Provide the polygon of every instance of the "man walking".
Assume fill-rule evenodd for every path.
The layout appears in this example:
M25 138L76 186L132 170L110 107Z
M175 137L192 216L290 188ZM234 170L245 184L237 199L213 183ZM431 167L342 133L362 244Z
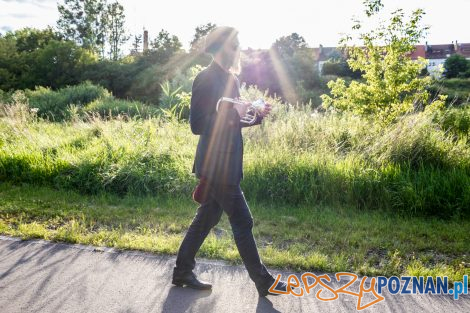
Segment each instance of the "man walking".
M211 284L198 279L193 271L195 264L195 255L210 231L219 221L223 212L228 215L237 247L244 264L260 295L276 294L268 291L275 281L260 259L252 232L253 219L239 184L243 176L243 142L241 129L249 125L239 120L244 115L250 103L231 104L222 102L217 112L216 105L220 97L239 98L239 81L232 71L234 67L239 69L240 51L237 31L230 27L217 27L206 37L205 52L210 54L213 59L210 65L198 74L193 83L190 113L190 124L193 134L200 135L192 172L201 180L193 196L201 204L180 246L174 270L172 283L179 286L186 286L198 289L212 289ZM268 104L266 108L258 117L254 125L260 124L272 108ZM275 290L286 291L287 284L281 281L276 284Z

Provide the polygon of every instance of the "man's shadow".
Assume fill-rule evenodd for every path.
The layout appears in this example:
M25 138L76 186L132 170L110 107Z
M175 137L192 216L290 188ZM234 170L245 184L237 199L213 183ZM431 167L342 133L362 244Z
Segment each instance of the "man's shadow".
M211 295L212 290L198 290L190 288L184 287L172 286L169 291L162 308L162 313L173 313L186 312L190 307L194 306L198 299L207 297Z
M185 288L174 286L172 286L169 290L161 311L161 313L174 313L187 312L189 308L195 307L198 299L204 298L209 296L212 294L212 290L197 290L190 288L185 287ZM256 309L256 313L282 313L274 308L273 309L273 304L268 298L264 297L259 297ZM198 308L206 312L211 312L211 308L213 307L210 302L205 304L207 306L206 308L202 307Z
M273 309L273 304L268 298L264 297L259 297L258 304L257 303L256 313L282 313L274 308Z

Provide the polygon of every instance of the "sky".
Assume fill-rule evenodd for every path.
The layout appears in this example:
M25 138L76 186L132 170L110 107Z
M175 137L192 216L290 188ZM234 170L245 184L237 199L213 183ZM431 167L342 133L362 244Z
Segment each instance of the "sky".
M308 1L304 0L274 1L237 0L230 4L225 1L208 0L188 1L168 0L164 1L120 0L125 9L127 31L132 34L141 34L144 28L148 30L151 40L162 29L178 36L185 48L189 48L189 43L194 35L196 26L210 22L215 24L232 26L238 29L242 48L269 48L277 38L296 32L304 37L310 47L327 46L336 46L343 33L350 33L352 23L351 19L354 15L361 18L363 10L362 0L342 0ZM470 28L467 23L470 10L470 0L426 0L385 0L385 13L401 7L408 12L421 7L426 13L423 23L432 26L425 40L431 44L450 43L455 40L462 42L470 42ZM48 25L55 26L58 18L57 0L0 0L0 33L25 27L43 28ZM368 27L375 27L372 22Z

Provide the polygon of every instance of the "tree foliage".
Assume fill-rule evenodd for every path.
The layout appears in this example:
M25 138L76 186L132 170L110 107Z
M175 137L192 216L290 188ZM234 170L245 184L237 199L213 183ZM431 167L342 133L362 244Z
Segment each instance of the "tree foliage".
M105 0L64 0L62 4L58 4L58 9L60 16L57 22L58 28L66 39L74 41L81 46L94 52L100 54L103 59L107 55L110 59L117 60L121 54L121 47L129 38L125 29L125 20L124 7L117 1L110 3Z
M470 61L466 60L466 58L460 55L456 54L455 54L446 59L444 66L445 71L444 73L446 78L455 78L459 77L461 78L470 77Z
M322 75L333 75L341 77L345 77L360 78L361 76L360 72L356 71L357 72L353 72L350 68L346 60L329 60L323 64L321 72L322 72Z
M159 59L161 63L166 63L172 55L178 52L182 49L182 44L179 39L176 35L172 35L166 30L162 29L158 34L156 38L151 42L150 47L151 45L150 53L158 54Z
M58 4L58 9L60 16L57 25L59 29L66 39L75 41L78 44L85 48L90 49L97 53L101 53L103 56L107 29L106 21L107 19L106 0L64 0L62 4Z
M191 42L190 43L190 50L191 52L200 51L203 46L201 39L205 37L206 35L210 33L210 31L217 27L217 25L209 22L209 23L202 25L200 25L196 27L194 36Z
M38 49L42 48L46 45L52 40L61 40L62 38L61 34L54 30L52 27L48 26L47 28L41 30L33 28L28 27L20 29L14 32L7 33L4 37L13 37L16 42L16 50L20 52L32 52Z
M107 31L107 35L108 43L110 48L109 51L110 59L114 60L118 60L121 54L121 46L128 41L130 37L126 33L124 26L125 24L125 19L124 8L119 2L115 2L107 5L106 19Z
M272 47L272 48L277 50L277 51L281 57L292 57L295 52L301 49L309 47L303 37L296 33L293 33L287 36L284 36L276 40Z
M135 35L133 36L132 47L131 53L136 54L140 52L141 45L142 43L142 36L140 33L139 35Z
M185 67L189 57L182 51L179 39L165 31L160 32L151 48L145 53L134 54L118 60L106 59L99 60L97 55L91 50L83 48L74 41L66 40L51 29L40 30L27 28L13 32L9 32L0 37L0 90L9 91L20 89L33 89L37 86L50 87L55 90L70 85L74 85L86 80L105 87L118 97L131 98L157 104L161 90L160 84L170 77L176 69ZM182 62L172 62L176 58Z
M281 37L275 42L269 50L257 50L249 49L243 52L242 57L242 71L239 79L249 85L255 85L262 90L268 90L268 95L281 97L282 99L294 104L298 102L305 103L320 104L321 100L318 95L325 92L326 83L322 79L319 74L317 69L314 65L316 61L313 53L307 46L303 37L295 33L290 35Z
M413 11L407 21L402 8L393 12L388 22L383 22L375 29L361 32L359 36L362 46L355 46L347 47L347 43L352 40L352 36L344 37L341 42L349 55L348 63L352 70L362 72L363 81L353 81L348 85L343 78L329 82L328 86L331 90L331 95L322 95L323 105L327 108L333 108L339 110L351 110L359 114L366 115L374 114L385 122L390 122L400 115L409 112L419 105L426 105L429 100L427 89L432 82L431 77L423 77L419 75L427 63L422 57L415 61L408 56L414 51L416 45L425 34L429 27L421 25L422 18L425 13L420 9ZM380 1L369 1L364 1L366 8L365 12L368 19L378 13L383 6ZM356 21L353 30L360 32L364 26L360 21Z
M84 69L87 65L96 61L94 54L88 50L78 46L75 42L62 40L59 35L49 28L41 30L26 28L13 32L9 32L4 36L0 38L0 89L4 90L8 90L32 88L36 86L44 86L56 88L69 84L75 84L80 82L81 76Z

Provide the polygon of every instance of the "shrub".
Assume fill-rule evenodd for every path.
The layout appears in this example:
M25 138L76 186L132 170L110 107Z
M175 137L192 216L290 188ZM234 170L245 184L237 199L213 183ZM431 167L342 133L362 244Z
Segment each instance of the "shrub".
M45 118L49 118L56 121L68 120L70 117L69 111L71 105L82 107L97 99L110 97L111 95L107 90L102 87L94 85L89 82L84 82L79 85L66 87L53 92L50 88L38 87L33 91L28 90L26 93L29 99L30 106L38 109L38 115Z
M444 75L448 78L465 77L469 77L465 75L470 68L470 63L464 56L457 54L453 54L453 55L446 59L444 63L444 66L445 70Z
M163 114L168 118L172 119L185 120L189 120L189 113L192 85L193 82L198 73L203 69L201 66L197 65L188 69L183 73L177 73L173 79L165 81L161 86L161 94L159 100L159 106Z
M405 19L403 10L399 9L393 12L388 24L381 24L378 29L372 30L359 34L359 38L363 43L363 47L347 47L349 57L347 61L352 70L363 72L364 81L352 81L349 85L342 78L328 82L328 86L331 90L331 96L327 95L322 96L324 107L343 111L347 110L362 115L372 115L380 120L385 124L395 121L399 116L412 111L417 103L426 105L429 99L429 94L426 88L431 85L431 78L419 76L426 61L420 57L417 62L411 59L409 55L415 49L415 45L423 36L427 28L422 26L421 22L424 12L420 9L413 12L408 22ZM367 17L370 17L378 12L382 6L380 1L365 1ZM360 21L352 29L359 30L363 27ZM346 37L342 43L347 43L353 37Z
M0 104L5 104L11 102L11 93L7 92L4 91L0 89Z
M190 93L192 88L192 84L195 78L199 72L203 70L203 67L200 65L196 65L191 67L184 72L178 71L174 76L169 82L171 89L175 90L179 88L180 88L181 92L186 92Z

